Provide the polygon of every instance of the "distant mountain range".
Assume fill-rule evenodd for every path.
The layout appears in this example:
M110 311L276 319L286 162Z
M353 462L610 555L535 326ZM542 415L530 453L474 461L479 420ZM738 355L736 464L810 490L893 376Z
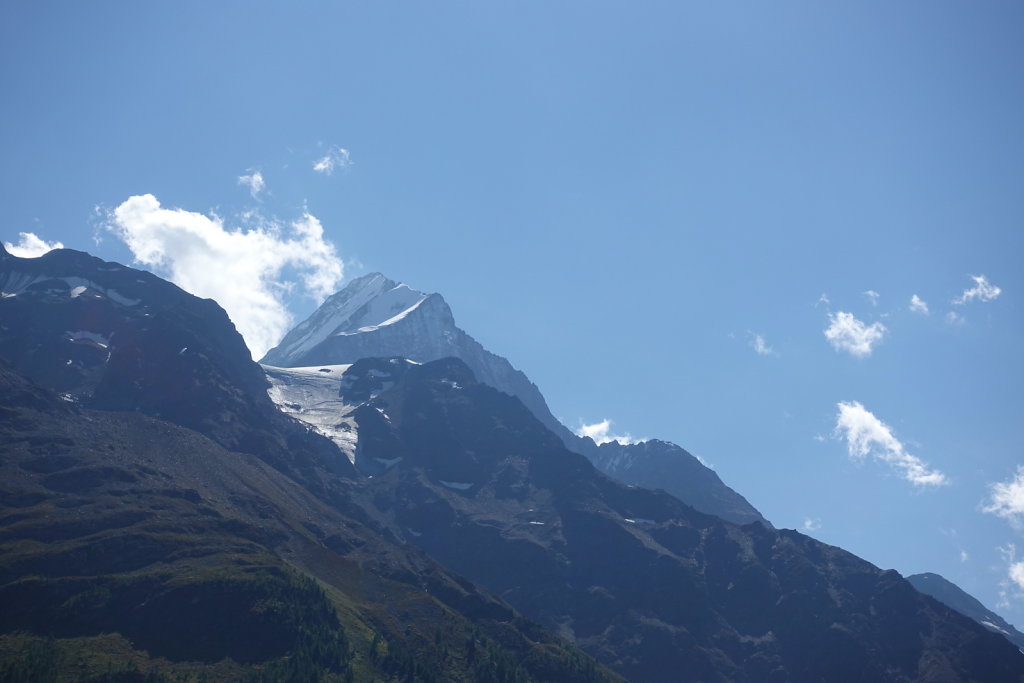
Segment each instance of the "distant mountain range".
M0 680L116 680L617 681L1024 681L1024 655L1005 638L925 595L899 576L794 531L774 529L712 473L699 475L683 449L659 442L630 446L629 460L682 459L691 472L678 494L622 483L599 471L547 411L539 392L523 375L457 329L444 302L372 275L336 295L268 355L266 373L250 357L223 310L150 275L65 249L31 260L0 253L0 641ZM742 524L690 507L699 504L750 517Z

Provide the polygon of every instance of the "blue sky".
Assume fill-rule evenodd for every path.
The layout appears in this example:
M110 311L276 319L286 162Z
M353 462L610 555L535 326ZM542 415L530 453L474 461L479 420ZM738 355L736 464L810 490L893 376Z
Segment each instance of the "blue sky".
M1024 483L1012 485L1024 458L1020 296L1024 289L1024 5L997 2L699 3L275 3L5 2L0 9L0 202L6 213L1 239L18 244L22 232L223 292L240 318L261 311L273 322L250 333L267 337L314 310L316 295L375 269L422 290L443 292L462 327L529 374L570 427L611 418L613 433L673 440L703 458L779 526L804 528L883 567L943 574L1024 626ZM912 483L914 462L946 483ZM226 252L242 266L211 267ZM929 306L927 314L909 309L914 294ZM838 347L824 333L835 321Z

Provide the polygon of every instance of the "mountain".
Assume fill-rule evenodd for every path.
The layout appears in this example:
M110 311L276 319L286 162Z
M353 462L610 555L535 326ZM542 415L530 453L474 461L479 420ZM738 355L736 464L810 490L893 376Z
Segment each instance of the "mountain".
M850 554L793 531L777 531L755 522L742 527L697 511L665 493L627 486L600 473L584 456L571 451L517 399L476 380L467 364L453 357L422 364L395 358L361 360L345 370L338 386L358 434L356 461L375 462L379 470L360 490L360 501L390 533L424 550L442 564L502 597L525 615L554 630L633 681L850 681L1023 680L1024 655L1003 639L917 591L894 571L884 571Z
M923 573L909 576L906 579L920 592L932 597L960 613L973 619L989 630L1002 635L1024 651L1024 635L1001 617L987 608L979 601L956 585L938 574L930 573Z
M194 429L229 449L254 454L284 469L304 472L310 485L324 481L325 472L353 478L357 473L328 440L282 415L266 394L267 380L224 311L212 300L198 298L153 275L72 250L54 250L38 258L26 259L13 256L0 247L0 354L16 370L71 400L91 408L138 412Z
M477 380L468 364L454 357L424 363L402 358L365 358L350 365L284 370L248 385L256 367L221 309L162 283L147 291L100 279L107 265L83 254L52 257L0 261L0 482L0 680L142 680L603 681L622 675L644 681L1023 681L1024 655L1003 638L913 588L898 575L800 534L755 523L741 526L696 510L667 493L625 485L599 472L586 457L571 450L516 397ZM50 369L76 366L67 348L87 336L108 349L68 378ZM82 310L77 300L92 288L97 307ZM179 351L184 340L197 346L194 356Z
M539 389L507 360L492 353L456 325L450 307L439 294L424 294L375 273L354 280L327 300L306 320L301 323L261 360L271 375L279 368L315 367L350 364L367 357L401 357L422 363L452 356L464 360L479 381L520 399L540 421L560 438L567 448L588 456L601 470L626 483L649 488L662 488L698 509L740 524L756 521L771 526L745 498L724 484L717 474L679 446L661 440L636 444L606 443L599 446L591 439L573 434L552 415Z
M0 564L0 681L391 680L613 681L619 678L562 640L516 613L510 606L401 541L354 503L359 476L333 443L279 412L267 396L267 384L222 310L149 275L74 252L54 252L39 259L0 258ZM179 363L160 372L170 347ZM196 406L224 411L205 416ZM124 393L100 391L120 385Z

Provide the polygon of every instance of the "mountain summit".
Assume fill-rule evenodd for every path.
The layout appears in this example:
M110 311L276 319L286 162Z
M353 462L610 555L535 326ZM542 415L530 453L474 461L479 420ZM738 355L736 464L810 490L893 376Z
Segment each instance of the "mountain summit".
M590 438L578 436L554 417L538 387L504 358L489 351L456 324L451 309L440 294L422 293L375 272L357 279L327 299L321 307L300 324L260 361L265 365L286 368L352 364L361 359L373 357L400 357L423 363L450 357L460 358L472 371L477 380L518 398L542 424L557 435L569 450L586 455L601 471L625 483L650 488L660 488L701 511L740 524L756 522L771 524L741 495L723 483L716 473L678 445L657 440L634 444L611 442L598 445Z
M488 351L469 335L456 326L450 307L440 294L426 294L387 278L378 272L353 280L343 289L330 297L307 319L287 334L278 346L270 350L260 362L265 365L283 367L348 364L367 357L403 357L420 363L456 356L467 363L480 381L517 397L549 428L564 428L551 414L538 388L521 372L515 369L507 360Z

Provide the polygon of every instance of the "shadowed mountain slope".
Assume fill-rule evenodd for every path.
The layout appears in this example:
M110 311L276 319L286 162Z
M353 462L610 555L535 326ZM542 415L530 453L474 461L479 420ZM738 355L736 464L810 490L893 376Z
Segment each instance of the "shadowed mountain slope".
M618 680L614 674L412 547L398 543L352 502L355 470L331 442L279 412L267 396L267 382L222 310L152 276L76 252L58 251L36 260L0 256L0 534L0 680L280 680Z
M1019 680L1024 673L1024 657L1015 648L959 614L921 595L894 571L883 571L848 553L792 531L774 531L756 522L742 527L698 512L664 493L626 486L598 472L586 458L570 451L516 399L476 381L466 363L452 358L419 365L398 359L368 359L349 367L342 384L344 402L354 404L359 435L358 456L381 463L383 471L367 482L365 506L375 508L381 522L449 567L501 596L530 617L559 632L631 679L651 681L846 681Z
M511 608L442 568L413 548L400 546L327 505L291 479L251 455L228 451L196 432L137 414L87 410L64 401L0 364L0 603L0 678L14 681L17 671L40 669L28 680L48 680L37 653L44 638L46 662L60 652L53 676L68 679L64 667L103 671L103 667L153 676L204 675L213 680L241 680L259 671L268 680L339 680L351 670L357 680L474 680L491 672L517 680L614 680L614 676L517 615Z
M329 441L282 415L266 395L267 382L261 368L251 360L248 349L223 310L212 300L200 299L151 274L70 250L54 250L39 258L25 259L10 255L0 247L0 356L42 385L92 408L139 412L197 430L229 449L252 453L282 469L304 473L309 483L322 482L325 473L354 477L355 472Z
M630 678L649 681L1024 681L1024 656L1006 640L914 589L899 576L792 531L777 531L757 522L742 527L695 510L667 493L628 486L599 473L587 458L572 451L517 398L478 381L466 363L453 357L420 365L404 359L365 359L338 371L336 405L356 434L352 463L332 441L276 409L267 392L298 396L299 388L250 381L258 372L223 312L168 285L129 291L129 284L102 279L122 268L73 252L32 260L0 256L0 354L20 370L0 366L0 632L0 674L7 678L48 665L44 652L60 652L57 679L86 659L90 672L116 661L124 681L147 676L208 676L216 680L344 680L611 680L614 675L513 611L518 610ZM393 326L413 315L399 311L381 322ZM360 320L358 330L373 327L374 316ZM89 356L69 356L91 342ZM93 291L93 308L78 302ZM109 318L82 319L83 311Z
M989 630L1002 635L1019 648L1024 648L1024 633L1022 633L1000 616L985 607L982 603L959 587L938 574L930 573L924 573L908 576L907 579L918 591L930 596L959 612L973 619Z

